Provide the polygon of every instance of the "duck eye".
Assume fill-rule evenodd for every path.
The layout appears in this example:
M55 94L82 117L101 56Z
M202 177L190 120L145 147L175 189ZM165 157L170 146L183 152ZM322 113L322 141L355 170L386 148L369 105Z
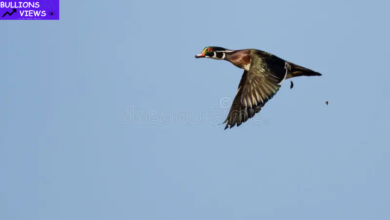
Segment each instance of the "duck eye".
M212 48L208 48L208 51L211 52L212 50Z

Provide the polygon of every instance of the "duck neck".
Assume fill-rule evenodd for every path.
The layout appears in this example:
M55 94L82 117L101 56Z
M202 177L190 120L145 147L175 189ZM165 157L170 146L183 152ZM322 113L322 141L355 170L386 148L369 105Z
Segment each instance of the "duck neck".
M231 61L231 59L235 57L235 53L236 55L237 51L232 51L228 50L230 51L224 51L223 54L224 52L223 58L224 60Z

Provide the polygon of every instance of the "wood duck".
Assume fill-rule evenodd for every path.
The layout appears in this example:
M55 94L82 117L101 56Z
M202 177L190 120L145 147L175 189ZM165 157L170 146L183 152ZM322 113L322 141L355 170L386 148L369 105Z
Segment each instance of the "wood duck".
M237 94L233 101L231 108L227 117L223 124L227 123L225 129L234 127L235 125L239 126L260 111L263 106L275 95L280 88L282 82L286 79L302 76L321 76L321 74L312 70L306 68L287 61L267 52L255 49L230 50L220 47L210 46L204 48L201 54L196 55L195 58L209 58L219 60L225 60L230 62L238 68L245 69L239 84Z

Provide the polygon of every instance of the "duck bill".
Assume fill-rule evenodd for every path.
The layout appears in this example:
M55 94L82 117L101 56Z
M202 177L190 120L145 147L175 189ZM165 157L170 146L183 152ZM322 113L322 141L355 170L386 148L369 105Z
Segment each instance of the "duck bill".
M195 58L204 58L206 56L203 54L199 54L195 55Z
M195 55L195 58L204 58L205 56L205 51L203 50L201 54L199 54Z

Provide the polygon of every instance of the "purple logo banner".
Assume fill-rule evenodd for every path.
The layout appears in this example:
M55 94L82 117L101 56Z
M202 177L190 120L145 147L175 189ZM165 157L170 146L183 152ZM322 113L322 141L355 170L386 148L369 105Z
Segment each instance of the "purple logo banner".
M30 0L32 1L21 0L17 1L13 0L0 0L0 20L59 20L60 13L59 6L59 0Z

